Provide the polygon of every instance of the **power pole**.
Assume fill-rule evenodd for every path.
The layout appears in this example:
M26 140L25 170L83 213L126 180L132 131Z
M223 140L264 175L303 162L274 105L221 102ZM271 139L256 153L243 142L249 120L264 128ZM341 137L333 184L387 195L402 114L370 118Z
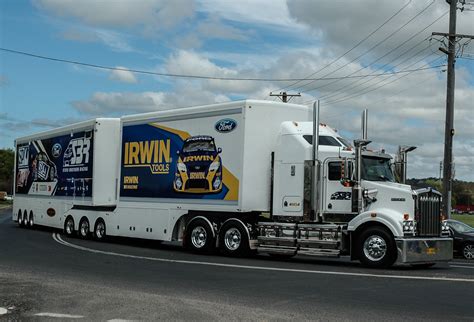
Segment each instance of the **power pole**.
M446 218L450 218L451 214L452 180L452 163L453 159L452 155L453 137L455 133L454 126L454 105L455 83L455 68L456 48L457 38L468 38L473 39L473 36L456 34L456 17L458 0L446 0L450 5L449 33L445 33L433 32L432 35L437 36L443 36L448 38L448 49L440 48L440 50L446 54L448 59L447 66L447 85L446 108L445 131L444 159L443 166L443 211Z
M271 91L269 95L270 96L275 96L279 97L282 101L282 102L286 103L290 101L293 97L300 97L301 95L300 93L294 94L287 94L287 92L281 92L278 94L273 94Z

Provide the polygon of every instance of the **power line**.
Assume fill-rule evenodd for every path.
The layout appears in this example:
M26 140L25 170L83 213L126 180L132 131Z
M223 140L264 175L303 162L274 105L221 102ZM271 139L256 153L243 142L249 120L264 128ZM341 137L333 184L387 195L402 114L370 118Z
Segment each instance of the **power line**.
M251 81L274 82L302 80L302 79L307 80L304 78L250 78L226 77L220 77L196 75L179 74L163 73L140 70L106 66L102 65L86 63L82 62L51 57L34 54L0 47L0 50L11 53L23 55L40 59L72 64L107 70L126 71L137 73L169 77L191 78L198 79L223 80L224 81ZM338 77L316 78L313 80L334 80L342 78L360 78L378 76L388 76L401 73L413 72L424 69L418 69L416 70L405 70L394 72L387 72L376 75L358 75Z
M367 80L360 83L359 84L360 80L358 80L338 89L335 93L330 94L321 96L320 99L326 99L332 97L334 97L340 95L340 91L344 89L352 89L357 88L377 78L377 76L373 76L375 77L370 78ZM395 68L406 62L414 57L416 57L424 51L425 51L431 47L431 43L430 45L420 50L413 55L393 66L392 68ZM429 54L425 56L420 60L418 60L415 64L424 59L432 55L432 51ZM389 63L385 64L379 68L383 68L389 64ZM409 50L410 51L418 46L419 44L416 45ZM414 65L412 64L409 65L404 68L408 68ZM399 56L395 59L397 59L403 56L406 52L400 56Z
M424 8L413 17L401 26L391 33L385 38L360 55L348 62L341 66L335 70L325 74L323 77L325 77L338 71L355 61L364 56L368 53L382 44L405 27L422 14L432 5L433 5L434 1L431 2L431 3ZM303 89L315 81L314 80L298 88L303 88L300 92L306 92L308 91ZM314 89L319 89L319 87L317 87L310 90L309 91L316 90Z
M323 104L328 105L335 105L353 98L359 96L369 93L387 85L388 85L405 77L411 74L412 73L408 73L406 74L401 76L391 81L374 88L367 91L364 91L352 94L345 97L342 97L333 101L326 102ZM430 64L439 59L441 57L438 57L427 64ZM437 68L441 67L445 67L447 65L438 65L433 67ZM366 89L370 87L370 86L366 88Z
M373 31L361 40L351 48L337 58L333 60L329 63L323 67L304 78L304 80L311 80L309 78L315 75L333 64L349 53L356 48L366 40L369 38L388 23L402 11L413 1L411 0L410 0L404 5L394 14L387 20ZM277 90L275 90L275 92L280 91L284 89L290 90L293 86L303 81L303 80L301 80L293 83L283 88L281 88Z
M345 89L353 89L359 87L364 84L378 77L374 76L371 78L369 78L367 82L363 82L359 84L358 85L359 81L349 83L349 84L338 89L334 93L326 95L319 97L321 99L327 99L327 98L336 96L340 94L339 92ZM417 56L420 53L431 47L429 46L422 49L412 56L393 66L392 69L393 69L399 66L408 60L412 58ZM410 50L417 47L420 44L417 44L417 45L411 48ZM379 68L382 68L388 65L390 63L388 63L383 66Z
M359 69L356 71L346 76L350 76L373 65L374 64L403 46L404 45L427 29L445 16L446 16L449 11L447 11L441 15L425 27L406 40L396 47L394 48L384 55L380 57L368 65ZM392 59L391 61L386 63L382 66L378 68L381 69L387 66L391 63L397 60L405 55L417 47L426 40L432 36L429 36L419 42L418 43ZM428 47L419 51L410 57L391 67L394 68L399 66L413 57L415 57L426 49L428 49L431 45L431 43ZM336 80L324 86L320 86L319 89L335 83L339 82L341 80ZM349 85L351 89L355 86L350 86L350 84L338 89L340 90L347 88ZM360 80L356 80L353 84L354 85L360 82ZM328 96L334 96L339 94L335 93ZM367 81L361 84L361 85L367 83ZM358 87L358 85L354 87ZM322 97L319 98L322 99Z

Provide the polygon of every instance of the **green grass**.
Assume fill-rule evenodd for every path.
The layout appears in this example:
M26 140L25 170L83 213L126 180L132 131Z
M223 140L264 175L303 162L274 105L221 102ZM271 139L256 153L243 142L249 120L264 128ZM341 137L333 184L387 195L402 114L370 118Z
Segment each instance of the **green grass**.
M474 227L474 215L462 214L453 214L451 218L465 223L473 227Z

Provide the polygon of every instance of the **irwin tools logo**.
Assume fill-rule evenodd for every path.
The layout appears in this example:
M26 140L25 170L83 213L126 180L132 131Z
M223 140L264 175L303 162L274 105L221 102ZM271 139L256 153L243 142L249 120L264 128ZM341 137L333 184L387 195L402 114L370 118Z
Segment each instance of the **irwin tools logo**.
M124 148L124 167L149 167L152 174L168 174L170 170L171 157L170 156L170 139L164 140L156 140L132 142L126 142Z
M227 133L232 131L237 127L237 123L236 121L232 119L226 118L227 119L222 119L216 122L215 126L215 130L220 133Z

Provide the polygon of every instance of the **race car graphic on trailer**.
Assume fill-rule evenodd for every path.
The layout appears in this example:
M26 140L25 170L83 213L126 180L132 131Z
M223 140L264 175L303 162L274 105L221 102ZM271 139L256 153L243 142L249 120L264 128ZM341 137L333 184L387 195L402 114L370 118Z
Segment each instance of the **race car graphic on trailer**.
M214 140L211 136L200 135L190 137L184 141L182 149L177 152L179 158L177 163L173 188L176 192L199 193L217 193L221 191L222 187L222 161L219 154L222 152L221 148L216 148Z

